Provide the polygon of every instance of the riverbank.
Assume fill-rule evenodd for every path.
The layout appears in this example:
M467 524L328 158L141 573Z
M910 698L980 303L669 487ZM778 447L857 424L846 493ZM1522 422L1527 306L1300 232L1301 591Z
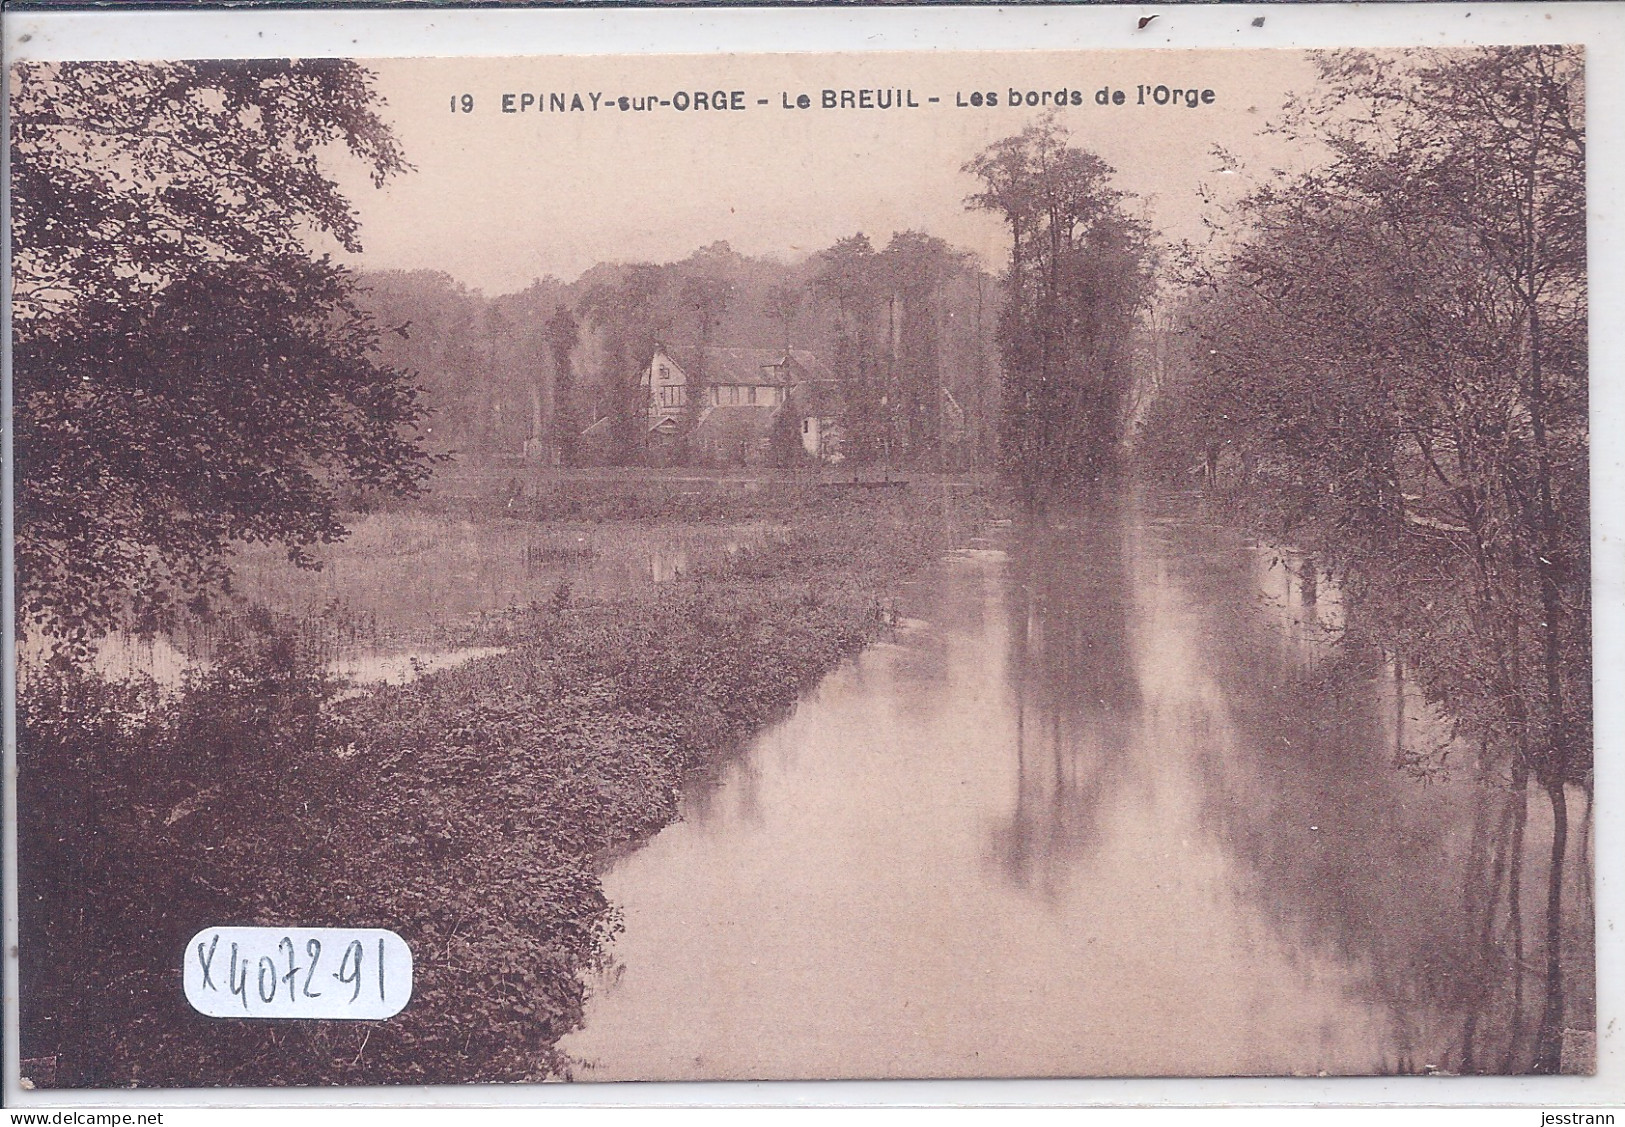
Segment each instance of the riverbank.
M467 642L508 651L351 698L273 627L226 650L166 705L148 687L83 680L43 686L24 702L23 881L43 898L24 909L24 1058L51 1060L58 1086L446 1083L539 1080L566 1073L555 1042L580 1020L584 976L600 963L619 923L595 876L600 857L646 838L674 819L684 779L717 763L745 736L788 710L826 672L893 626L896 585L990 515L991 500L973 492L882 490L822 501L779 534L700 559L673 580L620 596L577 598L561 583L549 599L481 617L467 628ZM262 1023L210 1020L190 1011L173 986L181 944L200 927L222 923L382 926L398 931L415 951L414 1001L388 1023ZM108 979L79 976L82 955L122 968Z

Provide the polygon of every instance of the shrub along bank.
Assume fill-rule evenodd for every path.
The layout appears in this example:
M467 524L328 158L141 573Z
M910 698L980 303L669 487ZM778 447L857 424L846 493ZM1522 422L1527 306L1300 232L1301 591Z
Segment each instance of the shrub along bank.
M604 854L645 838L675 818L682 782L791 705L827 671L888 628L885 604L897 582L951 546L934 503L929 518L906 496L866 495L788 536L639 597L573 604L566 595L481 622L481 641L508 644L510 652L346 700L303 652L297 634L268 621L166 702L152 685L114 685L78 674L34 678L20 700L23 1057L55 1059L58 1086L521 1082L569 1074L555 1043L581 1019L584 976L602 960L619 924L594 875ZM202 927L218 924L390 927L415 953L414 999L400 1016L376 1023L210 1019L191 1011L180 990L182 944ZM960 520L975 520L983 501L961 499Z

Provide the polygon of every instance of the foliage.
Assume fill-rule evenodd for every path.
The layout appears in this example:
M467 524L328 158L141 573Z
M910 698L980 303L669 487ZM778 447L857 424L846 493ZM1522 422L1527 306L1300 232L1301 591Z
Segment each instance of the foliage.
M832 373L839 386L845 453L859 462L909 462L925 466L941 455L944 441L943 408L950 384L958 380L961 395L978 402L976 381L986 377L985 367L964 355L981 353L981 273L971 260L942 240L916 230L897 232L879 252L862 232L842 239L819 256L812 292L833 307ZM952 322L961 315L976 334L970 350L953 340ZM956 365L966 371L950 375Z
M573 354L580 342L579 324L568 309L560 303L544 326L544 334L553 364L555 377L551 423L552 441L561 465L570 466L576 463L576 443L580 417L575 401L575 378Z
M1324 95L1299 105L1286 128L1330 152L1322 168L1258 189L1243 205L1252 231L1230 256L1194 319L1201 342L1153 416L1154 446L1202 457L1208 482L1229 487L1232 504L1265 534L1293 542L1340 575L1357 609L1352 638L1385 647L1474 740L1496 751L1519 789L1533 775L1550 797L1555 820L1547 957L1550 962L1538 1068L1557 1068L1562 1015L1558 905L1567 822L1565 786L1591 780L1590 613L1583 82L1579 51L1555 47L1494 47L1465 52L1335 53L1320 57Z
M601 263L571 282L542 277L521 292L487 298L433 272L372 271L363 276L363 303L385 327L382 352L389 362L416 371L423 384L431 449L477 460L524 454L534 460L564 443L543 433L568 426L574 446L564 465L640 464L648 452L637 435L630 451L608 433L615 410L629 418L633 399L619 335L630 353L653 340L684 348L713 346L810 350L841 386L820 388L820 407L855 421L859 442L842 444L859 459L936 467L994 460L998 372L990 361L1001 287L969 259L922 232L904 231L879 252L861 238L869 256L850 277L833 286L825 275L851 239L794 264L742 256L722 242L701 248L679 261L641 266ZM566 363L553 348L548 327L562 305L579 324ZM641 309L615 310L604 302L631 282L635 269L652 289ZM964 407L947 432L947 451L936 439L948 398ZM680 462L706 456L680 441L660 458ZM709 382L712 372L689 372L698 383ZM633 367L641 380L648 356Z
M967 207L997 212L1010 228L1012 243L1006 282L1008 298L1000 320L999 346L1004 368L1001 446L1004 466L1031 500L1068 492L1113 471L1125 423L1125 402L1130 381L1130 344L1137 317L1149 295L1151 256L1147 230L1124 211L1124 195L1109 185L1113 170L1094 154L1068 144L1068 136L1052 118L993 144L965 165L965 171L982 180L983 190L967 199Z
M538 1080L569 1074L556 1041L581 1020L585 976L600 964L618 922L595 876L603 855L653 834L676 816L680 786L798 698L820 675L885 629L881 596L945 546L943 528L916 515L907 499L862 495L831 509L817 532L768 543L688 579L673 593L589 603L562 592L549 604L513 610L483 628L511 652L341 701L312 657L324 648L283 620L263 616L169 702L151 685L117 686L75 673L48 677L22 700L22 882L23 1055L59 1056L61 1086L448 1083ZM209 923L288 923L396 929L413 948L417 979L409 1008L388 1023L256 1022L204 1018L189 1009L174 984L180 945ZM110 965L117 974L80 974L81 967Z
M712 346L717 329L732 300L733 284L723 273L708 273L692 275L682 285L679 298L694 318L695 336L699 346L694 353L693 371L688 372L689 382L686 392L685 432L691 432L698 422L709 391L709 374L706 369L707 350Z
M610 426L610 460L617 465L634 465L644 460L646 443L647 406L641 376L665 327L655 303L665 283L660 269L652 264L642 263L625 268L619 281L596 284L582 299L578 313L595 327L603 342L603 358L598 381L604 398L604 415Z
M792 287L781 284L775 284L768 287L764 295L763 311L778 324L782 331L782 345L787 351L793 347L793 332L803 301L802 292Z
M874 461L888 453L887 432L881 404L879 347L876 337L878 296L876 252L867 236L860 233L842 239L820 255L820 269L813 282L814 291L835 308L831 371L841 391L846 453L859 461Z
M965 267L964 258L941 239L913 230L895 234L881 255L881 264L889 289L893 331L887 389L895 431L904 449L917 459L939 450L944 438L942 424L945 379L942 360L942 342L945 335L945 289L949 279Z
M819 462L803 445L801 428L805 414L786 410L776 415L769 433L767 455L769 463L776 468L783 469L803 468L816 472Z
M240 540L285 542L294 556L343 534L337 516L339 492L353 488L413 492L429 471L412 431L422 412L406 374L375 361L376 324L354 304L350 274L307 246L322 237L359 250L356 216L321 167L324 150L337 144L369 166L377 183L408 167L375 108L369 73L349 61L309 60L214 63L27 63L13 70L14 384L18 465L16 507L20 615L30 629L83 640L132 612L147 626L168 620L177 601L198 602L224 584L227 545Z
M1269 525L1403 603L1425 590L1428 613L1399 616L1413 632L1440 631L1456 644L1434 645L1419 635L1407 649L1446 662L1430 675L1452 708L1544 780L1580 778L1588 768L1589 679L1583 145L1575 118L1579 61L1556 49L1496 49L1458 58L1374 59L1359 53L1328 56L1321 63L1334 90L1354 95L1327 107L1304 107L1303 129L1319 129L1337 154L1327 167L1294 182L1259 191L1246 205L1255 232L1234 254L1199 316L1195 369L1167 398L1156 425L1185 439L1190 455L1225 451L1249 507Z

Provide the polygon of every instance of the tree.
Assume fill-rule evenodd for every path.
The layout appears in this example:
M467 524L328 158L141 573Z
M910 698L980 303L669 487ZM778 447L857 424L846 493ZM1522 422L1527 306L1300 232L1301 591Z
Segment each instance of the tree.
M565 306L560 303L544 326L544 334L554 367L553 408L550 421L554 448L562 465L574 466L576 458L576 436L579 429L575 398L575 382L573 354L579 343L580 331L577 320Z
M848 456L857 461L870 461L889 453L885 397L875 337L880 288L876 252L867 236L860 233L839 240L819 256L821 263L813 281L813 290L835 307L832 373L840 388Z
M689 277L681 286L680 301L694 315L698 345L686 392L684 441L697 426L703 413L709 387L709 373L707 369L707 352L713 342L716 331L731 302L733 286L725 277L708 273Z
M1341 571L1347 591L1368 610L1365 633L1407 659L1410 676L1505 765L1520 792L1532 777L1546 792L1554 814L1545 946L1547 992L1534 1068L1550 1072L1559 1067L1563 1018L1560 899L1568 822L1566 786L1589 786L1591 760L1588 490L1583 73L1578 51L1556 47L1487 47L1468 52L1334 53L1319 57L1324 94L1298 106L1287 128L1329 154L1322 167L1257 191L1243 206L1252 230L1221 271L1201 323L1196 371L1169 418L1238 452L1236 490L1255 521Z
M943 393L942 359L944 331L941 315L945 284L962 265L963 257L942 240L918 231L905 231L894 234L881 256L881 271L888 289L892 329L887 356L890 363L888 398L895 408L901 446L916 459L936 449L940 440Z
M636 464L644 458L649 402L642 381L644 368L650 362L661 326L655 304L665 284L660 267L642 262L625 268L619 281L597 284L582 298L579 313L599 330L604 347L599 383L609 411L614 461L624 465Z
M321 162L335 146L368 165L376 184L409 168L376 107L370 72L349 61L309 61L24 63L12 75L17 576L21 626L79 644L129 617L144 628L165 624L182 603L200 604L227 583L229 547L239 541L282 542L296 562L309 564L309 547L342 538L341 498L352 489L413 493L431 471L415 430L423 412L408 374L377 362L377 324L355 304L352 274L308 245L321 237L359 251L358 219Z
M768 287L765 296L764 312L781 327L783 348L788 352L792 347L793 329L802 304L802 294L800 290L789 285L775 284Z
M1410 236L1400 246L1419 266L1401 277L1429 299L1414 355L1442 378L1452 394L1428 404L1431 433L1419 436L1434 481L1459 502L1461 547L1475 560L1487 655L1493 653L1510 731L1516 733L1515 770L1532 772L1549 798L1554 818L1546 935L1547 991L1536 1069L1558 1069L1563 1018L1560 901L1568 819L1565 786L1589 778L1591 759L1585 143L1582 108L1584 64L1576 48L1493 47L1455 56L1426 52L1392 61L1347 51L1323 58L1322 73L1355 96L1361 115L1326 130L1340 157L1328 182L1336 190L1369 200Z
M1125 421L1124 405L1130 381L1130 346L1137 315L1149 295L1151 257L1147 230L1123 210L1124 194L1109 186L1113 170L1094 154L1069 145L1067 135L1052 118L988 147L964 166L984 187L966 201L967 207L999 213L1010 229L1012 242L999 340L1005 380L1000 444L1006 470L1019 482L1029 503L1097 481L1115 468Z

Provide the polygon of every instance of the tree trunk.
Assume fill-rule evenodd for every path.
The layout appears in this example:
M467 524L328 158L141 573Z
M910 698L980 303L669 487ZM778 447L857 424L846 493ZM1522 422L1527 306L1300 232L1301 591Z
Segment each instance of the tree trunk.
M1561 1069L1561 1055L1564 1021L1564 995L1561 970L1562 915L1561 911L1562 889L1568 825L1566 798L1563 780L1559 779L1545 784L1554 817L1548 884L1546 929L1546 980L1545 999L1534 1071L1545 1074L1557 1074Z
M1525 975L1521 903L1521 880L1528 801L1527 768L1522 759L1514 760L1514 815L1512 835L1508 851L1509 860L1508 881L1508 920L1513 946L1511 964L1513 983L1513 1001L1506 1048L1499 1072L1506 1074L1516 1072L1518 1046L1522 1036L1523 1014L1523 984Z

